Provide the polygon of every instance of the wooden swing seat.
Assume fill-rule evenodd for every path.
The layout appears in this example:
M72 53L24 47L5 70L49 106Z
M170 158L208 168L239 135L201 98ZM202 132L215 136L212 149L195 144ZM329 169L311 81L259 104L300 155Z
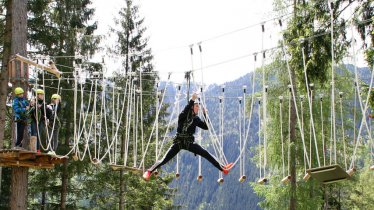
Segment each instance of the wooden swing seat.
M291 176L289 175L287 176L285 176L281 181L281 183L286 184L288 184L290 182L291 178Z
M176 179L179 179L180 175L179 173L176 173L175 176Z
M110 164L110 166L112 169L112 170L116 171L121 170L125 170L130 171L136 174L142 174L143 172L142 170L134 167L126 166L122 165Z
M256 182L259 184L264 184L268 182L268 179L264 177L265 178L261 178Z
M5 150L0 150L0 166L5 167L27 167L35 169L49 169L54 168L55 164L60 164L65 162L68 158L65 156L53 155L45 153L38 153L31 151L26 150L10 149L3 149Z
M328 184L333 183L344 180L345 180L351 177L345 171L338 165L329 165L331 166L327 166L316 168L308 169L307 172L312 177L324 184Z
M242 175L239 179L239 182L242 183L246 180L246 175Z
M223 184L224 180L223 178L220 178L217 180L218 184Z

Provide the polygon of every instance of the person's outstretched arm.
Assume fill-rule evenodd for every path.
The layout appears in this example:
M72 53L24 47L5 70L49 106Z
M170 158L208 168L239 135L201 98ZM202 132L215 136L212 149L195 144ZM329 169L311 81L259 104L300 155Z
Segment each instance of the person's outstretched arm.
M194 106L194 102L197 98L197 94L195 93L193 93L190 100L189 99L189 103L188 103L180 114L179 116L179 120L182 119L186 119L188 112L190 112L193 106Z

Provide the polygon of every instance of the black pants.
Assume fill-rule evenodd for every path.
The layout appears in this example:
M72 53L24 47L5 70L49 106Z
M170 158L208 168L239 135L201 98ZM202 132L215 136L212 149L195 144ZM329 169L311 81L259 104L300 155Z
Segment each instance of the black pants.
M16 122L16 142L15 146L18 147L22 147L22 142L24 135L24 131L26 127L26 122L19 120L21 121Z
M173 143L164 156L163 159L155 163L149 170L152 172L156 170L158 168L165 164L169 161L175 156L176 156L178 152L182 149L188 150L189 151L197 155L199 155L206 159L215 166L218 170L222 171L222 165L218 162L216 158L215 158L206 150L198 144L193 142L185 144L179 143Z

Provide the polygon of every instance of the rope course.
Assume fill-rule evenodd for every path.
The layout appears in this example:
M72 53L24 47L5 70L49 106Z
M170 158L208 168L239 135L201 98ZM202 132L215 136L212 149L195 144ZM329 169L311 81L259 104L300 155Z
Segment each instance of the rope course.
M330 31L295 40L287 44L283 37L279 46L265 48L265 24L278 19L281 33L283 30L282 21L288 14L206 39L188 46L191 60L191 69L183 71L185 80L182 84L171 81L171 76L182 72L176 71L168 74L168 78L162 88L159 81L142 78L148 76L157 76L156 72L145 72L143 67L134 72L128 72L120 82L104 76L105 70L84 75L85 71L81 64L71 67L50 63L49 67L17 55L13 58L32 65L36 74L34 88L55 89L58 94L69 91L73 91L73 138L68 152L63 157L73 156L73 159L83 161L87 156L92 164L98 165L107 163L115 170L128 170L136 173L144 171L146 162L153 157L157 163L164 152L164 146L175 132L174 125L178 123L181 102L188 101L193 89L200 94L200 104L199 117L207 123L208 131L205 136L199 129L195 140L201 145L203 137L207 136L209 150L212 150L222 166L230 162L227 157L234 160L233 167L239 162L239 183L243 182L247 179L246 170L246 152L249 148L249 139L254 139L249 133L257 131L258 143L257 147L258 161L258 184L267 184L270 178L273 166L269 164L269 142L273 141L269 136L272 117L269 106L276 100L279 106L275 112L280 122L280 147L282 184L288 184L291 179L291 107L295 108L297 134L300 138L303 152L304 174L302 181L308 181L310 177L323 180L324 183L330 183L350 177L356 172L358 145L368 139L371 158L374 163L373 144L371 133L371 122L367 121L369 97L373 88L374 70L372 72L367 95L362 93L360 80L356 64L355 41L352 37L354 73L353 136L348 128L344 111L347 106L348 93L339 92L336 82L336 70L334 34L343 29L334 26L334 4L329 0L328 4L330 12ZM261 51L203 66L202 44L255 26L262 26ZM226 63L249 57L254 56L252 76L248 82L251 86L251 93L247 90L247 86L236 86L222 85L215 95L207 95L204 80L204 70ZM326 92L317 88L308 78L307 65L304 44L312 39L330 34L331 40L331 89ZM286 66L288 86L281 95L272 96L271 81L265 69L267 59L266 55L275 51L280 52ZM235 99L237 132L239 147L234 150L236 154L228 156L226 146L228 121L225 115L231 104L229 99ZM302 76L304 80L303 84L294 84L288 49L292 45L297 45L301 50L303 65ZM46 141L42 141L41 135L38 130L38 140L43 150L54 150L52 138L57 120L54 116L50 131L45 123ZM150 113L155 116L151 126L145 127L144 122L146 114L144 106L150 99L152 108ZM207 103L217 105L218 110L215 122L203 109L207 108ZM197 182L203 182L202 161L200 155L197 164ZM200 59L200 67L194 67L193 47L198 47ZM180 178L180 156L176 155L175 177ZM262 55L260 74L256 81L257 55ZM155 82L153 90L144 91L143 82ZM170 116L163 125L162 112L167 105ZM301 85L306 90L305 95L297 95L296 85ZM71 68L73 72L59 72L55 66ZM72 82L71 88L61 88L61 81ZM201 82L196 82L193 74L201 70ZM58 81L57 87L47 86L44 81ZM222 184L224 180L223 173L219 171L217 183ZM326 173L332 171L341 177L327 177ZM336 127L337 122L336 111L339 111L340 129ZM45 71L56 76L56 78L45 78ZM232 96L226 91L236 89L238 93ZM252 119L257 113L258 125L254 125ZM361 112L361 120L356 112L358 108ZM79 58L79 56L63 56L67 58ZM326 122L327 111L330 116L329 122ZM339 152L339 144L343 146L343 152ZM262 89L256 92L256 85ZM307 102L307 107L304 111L304 102ZM330 145L328 146L328 135L330 135ZM330 123L330 128L326 128L326 123ZM350 155L350 147L354 147ZM335 98L338 92L340 98ZM313 99L319 96L319 101ZM168 98L174 102L168 103ZM246 103L250 97L250 104ZM256 126L259 130L253 131ZM343 168L338 164L344 164ZM363 20L368 22L373 20Z

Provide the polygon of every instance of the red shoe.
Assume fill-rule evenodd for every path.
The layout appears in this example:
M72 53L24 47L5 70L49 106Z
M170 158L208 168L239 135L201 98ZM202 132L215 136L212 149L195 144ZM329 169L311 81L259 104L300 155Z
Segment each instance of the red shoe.
M149 181L151 176L151 173L148 169L145 173L144 171L143 178L145 181Z
M224 166L223 167L222 173L223 172L226 176L228 174L231 169L233 165L233 163L230 163L228 164Z

